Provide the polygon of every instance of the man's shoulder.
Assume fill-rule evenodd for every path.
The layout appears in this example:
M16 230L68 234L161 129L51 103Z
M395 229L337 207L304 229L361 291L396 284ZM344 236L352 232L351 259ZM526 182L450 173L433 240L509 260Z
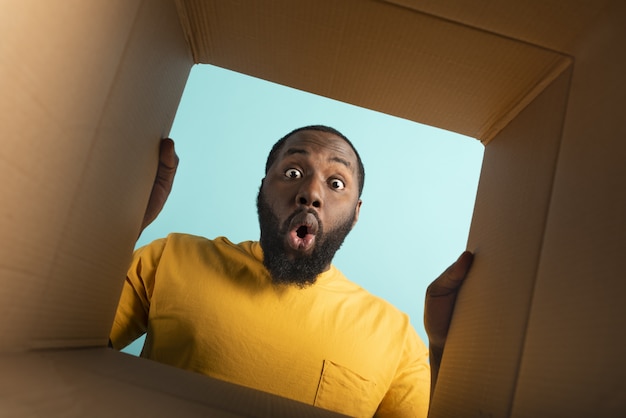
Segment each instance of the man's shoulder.
M167 245L174 245L178 246L182 245L215 246L249 248L255 245L258 241L243 241L239 243L235 243L225 236L220 236L213 238L208 238L204 236L186 233L176 232L172 232L163 239Z
M229 256L244 255L259 259L260 255L260 246L258 241L243 241L238 243L234 243L228 238L224 236L220 236L213 238L208 238L203 236L185 233L174 232L169 234L165 239L155 241L155 243L161 241L164 252L187 255L201 253L205 254L212 253L223 256Z

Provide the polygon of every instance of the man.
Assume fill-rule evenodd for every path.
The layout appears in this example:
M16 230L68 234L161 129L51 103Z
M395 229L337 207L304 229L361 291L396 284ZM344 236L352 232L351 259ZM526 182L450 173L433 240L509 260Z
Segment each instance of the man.
M111 335L112 346L119 349L146 332L146 342L141 356L224 380L268 392L353 416L427 416L430 386L434 387L457 290L471 263L471 254L466 253L428 288L425 319L430 342L431 363L429 368L428 351L413 329L406 315L346 279L331 263L335 253L358 220L364 179L363 165L356 150L348 139L336 130L323 126L310 126L294 130L277 142L270 152L257 200L261 234L259 242L232 243L225 238L209 239L175 233L136 251L126 282ZM157 215L169 193L178 161L170 139L162 143L160 165L143 226L147 226Z

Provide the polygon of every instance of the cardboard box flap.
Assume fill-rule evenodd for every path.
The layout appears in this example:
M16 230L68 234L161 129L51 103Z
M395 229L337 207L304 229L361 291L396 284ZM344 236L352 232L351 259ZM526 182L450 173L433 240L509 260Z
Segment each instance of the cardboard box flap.
M536 274L540 260L540 248L545 232L545 223L549 212L553 178L560 147L560 137L571 72L567 71L560 76L511 122L486 149L468 246L477 255L470 274L459 295L430 412L432 417L451 417L464 416L466 411L484 411L486 416L505 417L510 409L519 371L519 359L523 352L527 323L536 282Z
M156 2L126 1L113 3L105 0L88 2L78 0L62 2L9 2L0 15L0 58L0 90L3 94L0 109L4 137L0 155L0 170L3 174L0 227L5 245L0 253L1 292L0 350L15 351L36 348L106 345L125 273L154 178L160 137L169 132L192 62L182 33L174 2L167 0Z
M185 417L309 417L330 418L342 415L267 393L231 384L148 360L138 358L106 348L36 351L26 353L0 354L0 388L2 395L0 402L0 415L14 417L85 417L104 416L133 417L137 416L166 417L178 416Z
M567 54L575 53L576 43L602 15L603 11L608 7L612 0L579 0L574 2L561 0L501 0L478 4L474 1L387 0L382 0L420 12L463 24L472 27Z
M252 2L243 7L236 2L178 0L178 9L196 62L208 63L295 88L474 137L487 142L548 84L570 64L569 58L554 52L388 3L355 1L304 1L294 8L290 1Z

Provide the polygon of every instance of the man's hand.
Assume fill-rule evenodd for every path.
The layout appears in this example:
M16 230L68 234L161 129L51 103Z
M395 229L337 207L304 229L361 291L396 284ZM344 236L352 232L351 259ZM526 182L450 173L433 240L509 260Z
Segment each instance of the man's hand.
M144 217L141 228L141 232L155 219L162 209L171 191L176 171L178 166L179 160L174 148L174 144L173 140L166 138L161 141L160 145L159 162L156 176L151 193Z
M473 259L473 254L468 251L464 251L456 262L449 267L434 281L428 287L426 293L424 320L425 327L429 340L430 361L431 369L431 398L433 393L437 378L444 348L458 292L471 266Z

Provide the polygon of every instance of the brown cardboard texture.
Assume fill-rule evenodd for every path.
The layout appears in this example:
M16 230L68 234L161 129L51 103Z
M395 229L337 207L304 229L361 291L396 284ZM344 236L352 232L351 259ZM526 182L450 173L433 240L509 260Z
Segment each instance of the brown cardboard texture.
M230 2L191 0L179 2L188 37L196 62L209 63L328 97L450 130L487 141L544 87L569 65L569 59L558 53L418 12L379 1L301 2L295 8L289 0L250 3L244 8Z
M621 299L626 290L622 259L626 246L626 163L626 130L621 120L626 103L626 59L624 52L626 5L618 0L504 0L497 2L398 0L305 0L295 3L286 0L239 2L187 0L112 0L42 2L29 0L4 2L0 22L0 116L4 137L0 151L1 186L0 317L0 412L10 416L172 415L180 410L185 416L323 416L324 411L114 352L105 347L125 271L152 185L159 139L167 136L192 63L214 64L279 83L475 137L487 145L468 248L476 253L475 265L459 297L430 414L434 417L621 416L626 408L624 396L626 304Z

